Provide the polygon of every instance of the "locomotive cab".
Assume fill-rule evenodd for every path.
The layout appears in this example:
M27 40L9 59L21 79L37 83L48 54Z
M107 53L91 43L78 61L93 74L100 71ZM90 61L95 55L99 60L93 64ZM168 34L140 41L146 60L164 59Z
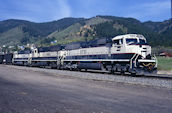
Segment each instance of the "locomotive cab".
M116 52L122 54L139 54L142 59L144 59L148 56L151 55L151 46L147 43L146 39L143 35L131 34L127 34L129 35L124 35L118 36L112 39L113 41L113 52Z
M129 71L131 73L140 73L140 71L151 72L156 71L157 67L157 61L155 56L151 56L151 46L147 43L146 39L143 35L133 34L128 34L126 35L122 35L115 37L112 39L113 43L111 50L113 60L114 59L128 59L129 61L130 68Z

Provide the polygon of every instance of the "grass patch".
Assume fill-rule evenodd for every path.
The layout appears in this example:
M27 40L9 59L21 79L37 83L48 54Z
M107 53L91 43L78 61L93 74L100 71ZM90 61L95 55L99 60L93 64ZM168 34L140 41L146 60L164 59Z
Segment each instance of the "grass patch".
M157 57L158 61L158 70L164 70L168 71L172 70L172 58L161 57Z

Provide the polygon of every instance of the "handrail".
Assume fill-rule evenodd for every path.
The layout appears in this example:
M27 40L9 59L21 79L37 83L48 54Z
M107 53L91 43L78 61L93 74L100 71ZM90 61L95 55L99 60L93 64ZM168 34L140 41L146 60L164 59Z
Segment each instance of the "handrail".
M156 62L154 63L156 63L155 67L157 67L158 63L158 61L156 55L154 53L154 57Z
M135 59L135 68L136 66L136 61L139 56L139 55L138 53Z
M136 52L131 59L130 62L130 68L131 70L133 66L132 65L132 61L136 55Z

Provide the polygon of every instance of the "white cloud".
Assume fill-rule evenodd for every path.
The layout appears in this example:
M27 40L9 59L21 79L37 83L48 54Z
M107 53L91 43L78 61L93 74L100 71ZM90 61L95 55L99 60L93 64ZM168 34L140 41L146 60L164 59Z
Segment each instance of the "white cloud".
M126 0L107 0L103 1L99 0L3 0L5 1L1 0L0 7L0 14L2 19L8 19L12 18L19 19L23 19L38 22L42 22L56 20L66 17L92 17L96 15L111 15L118 16L133 17L138 19L142 21L148 20L159 21L164 20L170 18L170 0Z
M146 11L150 11L147 13L152 14L158 14L163 12L171 8L170 3L170 1L160 1L162 2L158 1L160 2L151 3L147 4L149 3L145 4L144 3L142 7L146 9L148 10Z
M42 20L46 20L48 21L60 19L66 17L70 17L71 15L71 10L70 6L67 1L68 0L46 0L48 1L44 1L43 4L42 2L38 8L36 8L37 12L42 18ZM39 19L41 19L40 17Z
M56 12L59 13L59 17L61 18L66 17L70 17L71 15L71 9L68 3L67 4L67 0L58 0L59 5L58 3L59 9L57 8L54 9L56 10L60 10Z
M170 0L169 1L161 0L163 1L159 1L150 3L149 1L149 3L139 4L141 5L137 4L137 6L134 6L130 8L129 9L130 12L127 15L127 17L134 17L138 19L148 18L153 17L151 18L156 18L157 21L159 19L157 18L161 15L163 15L169 13L169 19L170 17L170 11L171 5Z
M50 21L60 19L66 17L70 17L71 15L71 10L70 5L69 5L67 0L25 0L21 1L19 0L15 0L14 2L12 1L8 3L4 2L3 4L4 5L0 4L1 8L0 7L1 18L8 19L12 18L15 19L23 19L31 21L40 22Z

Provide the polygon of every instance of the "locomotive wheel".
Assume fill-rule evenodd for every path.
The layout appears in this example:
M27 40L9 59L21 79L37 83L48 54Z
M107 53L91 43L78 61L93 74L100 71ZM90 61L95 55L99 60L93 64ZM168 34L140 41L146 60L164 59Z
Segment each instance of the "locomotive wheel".
M101 68L101 70L104 71L106 71L105 67L104 67L102 63Z
M113 69L109 72L112 74L114 74L114 70Z
M61 70L61 66L57 66L57 69L60 70Z
M136 75L136 73L131 73L131 76L135 77Z
M75 70L71 67L68 69L71 71Z
M121 70L120 74L123 75L125 75L125 71Z
M77 68L76 71L81 71L81 69L79 68Z

